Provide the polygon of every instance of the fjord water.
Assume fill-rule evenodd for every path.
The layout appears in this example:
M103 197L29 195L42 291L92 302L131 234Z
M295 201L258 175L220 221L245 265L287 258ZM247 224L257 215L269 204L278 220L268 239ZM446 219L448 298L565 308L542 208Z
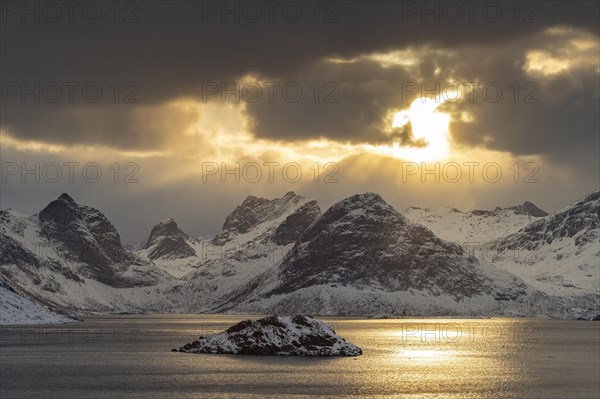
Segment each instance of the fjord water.
M325 397L414 398L598 398L600 393L600 322L568 321L513 318L487 319L360 319L325 317L318 318L332 324L339 335L363 348L364 355L353 358L316 358L186 354L169 351L204 335L214 333L250 316L148 315L144 316L105 316L85 317L85 322L58 326L3 326L0 338L0 398L11 398L179 398L312 398L320 395Z

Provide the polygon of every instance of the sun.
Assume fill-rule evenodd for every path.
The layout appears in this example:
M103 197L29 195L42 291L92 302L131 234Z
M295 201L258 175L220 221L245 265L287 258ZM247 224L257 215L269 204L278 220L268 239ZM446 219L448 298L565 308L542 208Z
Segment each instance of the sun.
M423 141L426 146L420 147L401 146L397 143L392 145L380 146L377 147L377 152L412 161L424 162L429 161L440 160L448 158L450 151L449 125L450 121L450 115L440 111L437 109L444 103L438 99L423 97L414 100L408 109L395 113L392 120L391 128L400 128L410 123L412 128L413 139L417 141Z

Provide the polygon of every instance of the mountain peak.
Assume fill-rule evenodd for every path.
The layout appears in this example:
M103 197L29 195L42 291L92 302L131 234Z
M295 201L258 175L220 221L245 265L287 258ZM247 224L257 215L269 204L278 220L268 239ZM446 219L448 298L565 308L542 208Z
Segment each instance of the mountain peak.
M252 195L248 195L241 204L238 208L241 207L247 207L251 208L263 206L264 204L268 204L270 202L268 199Z
M475 269L473 260L466 258L462 248L455 244L447 242L435 236L433 232L423 226L410 222L378 194L368 192L349 197L333 205L310 225L279 265L280 280L266 288L263 294L265 298L302 290L315 286L332 285L359 288L366 286L376 286L384 291L390 292L415 290L428 291L435 295L443 293L459 298L490 293L492 283Z
M382 197L378 194L373 192L364 192L366 193L356 194L350 198L355 197L360 199L371 200L381 201L385 202Z
M152 229L149 237L147 241L146 248L150 248L156 241L162 237L171 237L178 236L187 237L186 233L181 230L176 222L173 218L169 218L162 221L155 225Z
M507 208L508 209L527 214L531 216L538 217L543 217L548 216L548 213L544 211L531 202L530 201L526 201L521 205L515 206Z
M91 207L77 204L68 194L64 193L48 204L37 216L40 229L47 238L54 242L60 243L60 251L68 254L69 260L84 264L80 269L82 274L112 286L119 286L127 283L118 274L121 266L137 261L131 257L122 246L119 234L111 223L102 212Z
M348 208L352 209L363 208L369 207L375 205L382 205L386 207L391 207L380 195L372 192L365 192L367 193L356 194L346 198L333 205L333 207L342 208Z
M73 221L79 218L80 207L73 199L73 198L66 193L62 193L59 197L48 204L38 215L43 219L56 219L62 222L68 222Z
M145 249L149 250L147 255L149 259L155 260L159 258L166 259L178 259L196 255L195 251L186 241L190 238L184 231L179 228L174 218L168 218L155 225L152 229L149 237L146 242Z
M304 201L304 197L298 195L291 191L280 198L276 198L271 200L250 195L227 217L223 226L223 231L233 229L242 234L247 232L254 227L266 221L275 219Z
M63 193L56 199L59 200L65 201L69 203L76 204L76 203L72 197L68 194L67 193Z
M334 204L321 215L309 229L305 232L301 238L302 241L312 240L316 236L324 233L328 235L326 230L331 226L336 226L339 234L346 234L350 232L362 237L369 236L376 236L378 232L402 229L406 226L407 219L388 203L384 201L382 197L375 193L367 192L368 193L357 194L344 199ZM334 234L326 238L327 243L336 234Z
M173 225L176 227L178 226L174 218L168 218L159 222L158 225L164 226L167 225Z
M346 198L346 199L342 201L357 202L372 201L381 202L385 202L381 196L379 194L371 192L366 192L364 193L356 194Z

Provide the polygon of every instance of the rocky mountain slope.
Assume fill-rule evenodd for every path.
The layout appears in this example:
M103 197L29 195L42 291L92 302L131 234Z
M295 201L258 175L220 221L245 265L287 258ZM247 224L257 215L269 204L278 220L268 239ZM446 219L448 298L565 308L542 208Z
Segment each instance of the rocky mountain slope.
M174 219L167 219L154 226L149 237L146 241L146 245L147 257L152 260L161 259L179 259L197 255L196 252L188 242L192 239L179 228Z
M93 208L77 204L68 194L62 194L37 214L29 216L10 210L0 211L0 277L3 282L26 295L52 307L96 312L111 311L133 311L146 308L153 309L151 287L169 284L168 276L149 262L129 253L122 247L119 235L113 226L101 212Z
M514 233L488 243L489 250L498 255L496 265L520 276L530 284L551 295L570 296L590 295L597 298L600 292L600 191L596 191L553 214L549 215L526 226Z
M242 311L258 311L292 313L312 312L322 314L363 314L389 312L399 314L464 313L501 308L508 300L518 307L528 302L527 294L536 295L521 280L510 274L470 257L459 245L438 238L428 229L407 219L375 193L366 193L348 198L335 204L309 226L287 255L276 265L243 288L233 293L224 307Z
M284 197L271 200L249 195L226 219L221 232L212 237L194 238L182 231L173 219L169 219L154 226L146 243L145 248L136 252L138 256L152 261L157 267L178 278L192 279L196 276L221 275L230 277L254 268L259 269L280 259L305 229L320 213L320 209L316 201L307 199L289 191Z
M271 242L276 245L286 245L292 243L299 238L302 233L320 213L320 208L315 200L309 200L292 192L287 192L284 197L271 200L249 196L226 218L222 231L212 240L213 244L220 246L232 241L239 235L242 236L236 242L260 241L265 242Z
M201 262L203 253L203 241L190 236L179 228L175 220L171 218L160 222L153 227L148 238L144 240L142 248L134 251L137 256L149 260L160 269L164 271L173 277L180 278L196 270Z
M203 243L202 259L196 271L186 276L190 290L204 293L201 298L197 296L194 301L196 307L211 308L219 303L232 292L246 286L250 281L266 271L279 262L290 250L306 228L316 219L321 212L318 203L289 191L284 197L270 200L249 196L227 217L222 230L211 241Z
M135 252L125 250L114 227L100 211L77 203L65 193L37 214L29 216L10 210L0 211L0 281L23 296L53 308L81 312L241 312L299 314L488 315L493 314L550 315L588 317L599 304L598 191L555 214L541 217L543 211L528 202L520 206L489 211L459 212L455 210L436 211L411 208L405 217L374 193L355 195L335 204L322 214L317 202L291 192L272 200L249 196L226 218L222 231L214 236L200 239L188 235L171 219L158 223L151 231L145 245ZM493 256L484 256L458 244L476 236ZM515 260L505 254L519 254Z

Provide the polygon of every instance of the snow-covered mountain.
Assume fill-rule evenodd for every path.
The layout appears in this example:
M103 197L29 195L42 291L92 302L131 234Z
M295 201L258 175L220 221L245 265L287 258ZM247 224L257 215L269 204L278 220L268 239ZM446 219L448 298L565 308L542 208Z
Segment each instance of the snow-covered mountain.
M128 252L122 247L119 235L114 227L101 212L93 208L77 204L68 194L62 194L37 214L29 216L10 210L0 210L0 277L5 284L50 307L94 312L129 311L156 308L152 303L155 296L149 294L159 286L170 284L169 276L155 267L152 263ZM160 302L158 308L164 308Z
M144 242L143 248L136 251L136 255L149 260L159 268L176 278L180 278L196 270L201 262L203 249L203 241L190 236L179 228L175 220L171 218L160 222L153 227L148 238Z
M451 208L426 209L413 207L406 210L405 215L412 220L430 227L438 235L449 240L460 243L474 256L482 261L486 261L523 279L527 284L556 299L561 305L547 311L561 317L575 317L590 318L600 314L600 242L598 229L599 209L599 192L595 191L571 205L553 214L549 215L530 202L517 206L486 211L461 212Z
M0 284L0 325L27 324L57 324L61 323L74 322L75 320L45 307L38 303L23 297L5 287Z
M524 204L505 208L498 207L493 210L476 210L465 212L452 208L445 207L430 209L431 208L409 207L402 214L414 222L424 225L434 232L439 237L449 241L456 242L471 247L502 237L514 232L548 214L527 200Z
M189 287L195 292L203 292L203 296L195 299L197 307L210 308L220 303L221 300L232 292L246 286L250 281L276 264L287 254L304 231L321 213L318 203L289 191L284 197L271 200L249 196L227 217L222 230L211 241L203 243L202 258L196 271L185 277L189 283Z
M154 226L146 243L145 248L137 252L139 256L150 260L159 268L176 277L193 280L195 276L209 276L209 280L214 280L214 275L232 277L248 272L252 275L254 268L260 271L263 266L270 264L283 257L291 245L320 213L320 209L316 201L307 199L289 191L284 197L271 200L249 196L227 216L221 232L211 237L194 238L181 230L173 219L169 219ZM235 278L231 278L231 283L236 284Z
M391 313L398 314L467 314L485 311L490 312L506 307L508 301L514 308L527 307L535 292L515 276L469 256L459 245L441 239L424 226L411 222L376 194L367 193L353 196L335 204L309 226L291 250L282 260L241 289L233 292L221 308L243 311L292 313L349 314Z
M147 253L147 257L152 260L161 259L179 259L197 255L196 252L188 242L192 239L179 228L175 220L171 218L161 222L154 226L146 243L145 249Z
M599 289L598 260L598 191L555 214L542 217L543 211L529 203L510 208L469 212L411 209L403 216L376 194L369 193L352 196L335 204L322 214L317 202L291 192L272 200L249 196L226 218L222 231L211 237L195 238L181 230L171 218L154 226L144 246L135 252L124 249L115 228L100 211L77 203L65 193L37 214L29 216L10 210L0 211L0 281L23 296L52 308L81 312L212 312L228 311L266 313L439 315L544 314L587 317L598 308ZM460 245L472 237L496 254L519 253L518 260L484 256Z
M286 245L294 242L321 212L316 200L309 200L292 192L287 192L284 197L270 200L249 195L226 219L221 232L212 240L213 244L221 246L229 242L246 243L252 241L271 242L277 245Z
M568 296L591 296L599 306L598 297L600 289L600 191L595 191L562 210L534 222L514 233L498 239L487 244L491 252L498 254L496 264L500 267L522 277L526 282L551 295Z
M284 256L302 232L321 213L317 203L290 192L282 198L270 200L249 196L225 221L223 231L210 239L196 239L183 232L171 218L154 226L142 250L131 252L122 247L120 238L114 227L100 211L77 203L68 194L63 194L37 214L29 216L10 210L0 211L0 278L9 286L50 307L86 312L203 311L214 304L230 290L238 288Z

